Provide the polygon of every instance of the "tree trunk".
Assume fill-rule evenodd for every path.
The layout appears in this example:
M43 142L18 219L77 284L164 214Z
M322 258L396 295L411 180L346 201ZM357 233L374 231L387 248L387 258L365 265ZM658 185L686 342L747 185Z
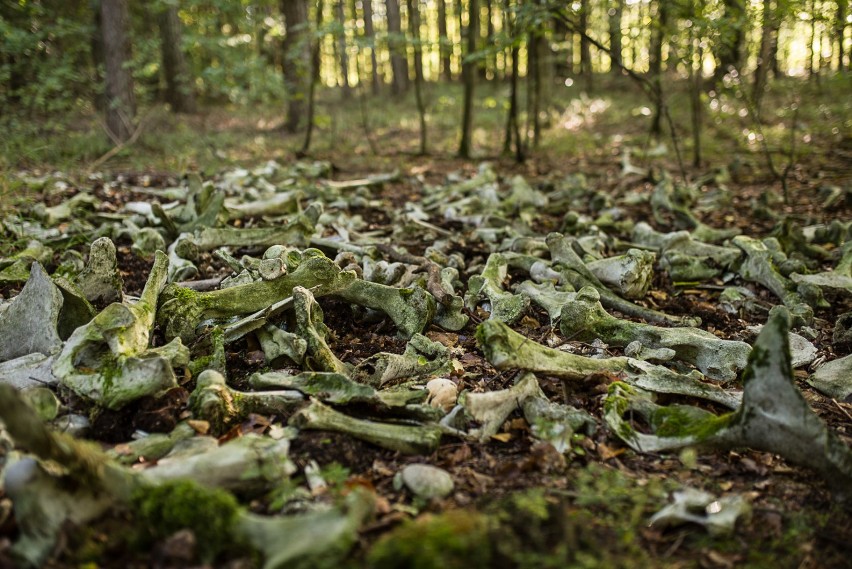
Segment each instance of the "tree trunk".
M747 22L745 6L745 0L723 0L725 10L723 20L725 24L722 30L717 52L717 66L713 81L718 82L722 80L724 76L732 70L739 70L741 66L744 39Z
M844 48L845 31L847 26L847 16L849 11L848 6L848 0L838 0L838 5L837 14L835 22L838 59L837 68L839 72L852 67L852 59L847 60L844 64L844 59L846 55Z
M513 138L514 139L516 160L519 164L524 161L523 149L520 134L518 115L518 85L519 63L519 46L518 42L513 42L511 48L510 54L511 58L511 74L509 98L509 105L504 137L503 154L511 154ZM513 17L508 13L504 13L504 23L510 35L514 35L516 32Z
M169 5L158 14L158 23L161 40L161 54L166 83L166 101L175 113L194 113L196 109L195 97L181 44L181 24L178 14L176 5Z
M762 97L767 85L767 81L770 67L770 61L773 39L773 23L774 17L772 4L772 0L763 0L763 15L760 48L757 66L755 70L754 85L753 95L754 105L759 119Z
M657 20L652 29L650 52L649 70L655 105L654 115L652 120L651 133L655 136L659 136L662 132L663 97L662 84L663 60L663 46L667 28L669 11L666 0L658 0L657 9Z
M131 72L125 65L130 60L129 21L126 0L101 0L101 17L105 58L105 73L106 125L111 138L117 142L126 142L133 133L133 121L135 114L135 101Z
M463 108L462 129L460 145L458 153L460 158L471 158L472 141L473 100L476 76L476 63L472 61L465 61L463 65L464 87ZM479 11L478 0L469 0L469 17L466 31L467 55L475 53L477 49L477 41L479 34Z
M349 80L349 64L347 50L347 44L345 30L346 19L345 10L345 4L346 0L338 0L336 4L336 15L340 28L337 35L340 72L342 79L343 94L344 98L349 98L351 87Z
M420 42L420 9L419 4L420 0L407 0L407 5L409 17L409 27L412 40L414 44L415 88L415 96L419 119L420 133L420 145L419 154L424 155L427 153L427 140L426 109L422 91L423 87L422 46Z
M308 16L306 0L281 0L280 6L285 19L285 37L283 42L284 58L283 72L288 94L288 104L284 128L286 132L294 133L299 131L304 122L309 85L312 83L310 70L311 64L311 50L310 33L308 29Z
M452 46L448 37L446 0L438 0L438 23L439 43L440 65L440 72L444 79L448 82L452 80L451 58Z
M621 71L622 57L622 26L623 0L616 0L611 3L612 7L609 10L609 23L610 51L611 63L610 72L616 75L620 75Z
M393 95L398 95L403 93L407 90L408 84L408 63L405 51L405 39L402 33L399 0L386 0L387 17L389 38L388 45L391 56L392 82L391 83Z
M105 62L104 41L101 20L101 4L100 0L90 0L90 6L93 16L93 31L91 37L91 52L94 69L94 81L96 85L105 86L105 80L104 76ZM95 109L99 112L106 111L106 97L102 86L96 92L94 98L94 103Z
M580 11L579 26L582 33L580 49L580 59L581 73L583 77L584 87L587 92L591 92L593 88L593 76L591 52L591 45L585 36L589 34L589 20L590 4L589 0L581 0L580 6Z
M320 74L321 68L321 40L317 39L313 40L307 39L306 42L310 44L311 84L313 85L321 82L321 78ZM315 15L315 30L320 30L323 28L324 16L324 0L318 0ZM305 10L305 17L306 21L305 26L307 26L307 7Z
M374 26L373 23L373 17L372 0L363 0L364 29L365 36L370 39L371 76L371 87L374 95L378 93L379 89L378 67L376 51Z
M810 13L811 23L810 40L808 43L808 74L810 79L815 78L818 74L818 62L815 64L815 59L819 56L814 48L817 38L816 25L817 19L816 4L816 0L812 0Z

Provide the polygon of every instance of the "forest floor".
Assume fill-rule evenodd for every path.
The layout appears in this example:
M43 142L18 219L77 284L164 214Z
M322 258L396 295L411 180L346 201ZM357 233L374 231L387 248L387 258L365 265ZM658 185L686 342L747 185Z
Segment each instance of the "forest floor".
M594 434L576 438L574 448L564 456L536 440L518 411L489 442L475 443L446 437L433 455L411 457L379 448L342 434L304 431L292 444L290 454L300 473L311 460L320 464L331 495L359 485L373 489L378 497L378 514L362 531L348 562L361 567L380 559L384 567L516 566L521 567L848 567L852 554L852 515L838 505L814 473L768 453L750 450L639 454L626 447L601 424ZM147 198L135 189L175 186L184 170L203 169L209 179L224 169L272 160L290 164L296 137L279 139L273 121L258 133L258 115L227 116L217 109L170 127L156 124L170 119L155 109L140 140L104 166L115 185L81 175L62 192L25 196L13 170L43 171L94 162L102 152L98 142L81 155L41 154L11 158L7 146L4 199L57 203L79 189L96 192L100 211L117 211L126 201ZM782 183L768 173L763 152L748 140L754 126L710 128L706 163L685 171L690 178L722 164L731 170L730 202L703 215L702 222L717 228L737 227L750 237L767 237L777 221L756 205L766 205L804 225L852 219L852 199L839 200L828 211L821 206L835 185L848 188L852 180L852 116L848 102L813 110L824 119L797 126L797 148L771 148L779 169L788 167L789 203L782 204ZM623 148L644 148L645 107L603 97L583 99L572 112L556 113L566 132L546 131L540 148L522 165L499 155L497 119L477 135L477 155L492 162L502 181L521 173L534 188L549 188L568 175L582 173L594 191L618 199L631 192L649 195L654 185L647 177L621 177ZM373 231L390 233L388 212L421 201L431 186L443 186L450 171L465 179L475 176L477 163L451 158L453 136L438 136L432 155L416 156L414 123L403 123L400 132L376 118L371 133L383 154L371 156L368 144L345 141L342 149L330 142L357 126L336 124L341 115L332 110L325 113L313 158L331 161L334 179L347 180L398 169L402 177L380 187L372 197L381 207L354 208ZM160 543L148 554L131 553L121 517L69 531L52 567L179 567L192 562ZM718 286L677 286L659 272L644 303L670 315L700 315L703 328L725 339L754 340L747 327L765 322L765 314L728 314L717 304ZM733 534L713 535L692 524L669 529L649 526L649 517L667 503L667 495L685 485L720 495L743 495L753 505ZM330 347L342 361L353 364L378 351L401 353L405 346L388 322L360 323L340 301L319 299L331 332ZM489 315L478 308L467 327L453 333L431 326L426 336L456 350L464 370L453 377L461 390L492 391L510 387L518 374L493 369L475 343L475 324ZM90 436L107 447L130 439L134 431L160 421L171 424L185 412L185 397L194 381L188 377L182 394L155 407L134 404L119 412L99 414ZM412 462L426 462L450 472L456 487L449 497L423 505L394 483L394 474ZM557 379L541 377L541 386L551 400L582 408L599 419L609 377L593 377L566 390ZM827 399L806 384L807 368L796 372L797 383L811 407L847 445L852 445L852 403ZM227 348L228 383L243 388L249 374L266 368L254 342L243 340ZM813 326L820 359L839 358L830 341L836 319L852 309L848 298L816 312ZM132 256L128 243L117 243L126 294L139 295L151 263ZM531 308L514 328L540 343L559 336L542 309ZM670 140L664 158L633 159L638 166L667 169L677 179L679 169ZM254 417L225 436L267 432L281 417ZM542 236L562 226L562 216L542 212L530 227ZM465 228L435 216L428 221L466 241ZM216 566L245 567L253 563L232 549ZM0 555L17 531L13 516L1 525ZM205 277L225 274L225 265L210 258L200 268ZM652 220L648 203L627 210L628 220ZM248 504L253 511L269 513L274 496L259 496ZM737 280L754 290L764 307L777 303L765 289ZM430 242L414 238L403 245L419 255ZM472 241L462 251L468 258L487 253ZM374 556L378 542L396 561ZM585 354L590 346L557 337ZM441 113L435 112L435 131L443 132ZM160 144L147 137L169 132ZM17 289L7 286L1 292L8 299ZM620 348L609 348L609 355L622 355ZM201 131L203 140L185 141ZM734 109L725 121L739 120ZM690 146L682 141L686 162Z

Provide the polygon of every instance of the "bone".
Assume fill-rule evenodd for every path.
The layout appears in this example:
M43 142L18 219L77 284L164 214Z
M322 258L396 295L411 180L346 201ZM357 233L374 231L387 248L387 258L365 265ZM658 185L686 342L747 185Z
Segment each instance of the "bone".
M39 353L48 356L58 352L62 343L57 330L57 326L63 301L63 296L39 263L35 261L32 265L29 279L21 291L13 300L8 308L0 314L0 362L9 360L35 353Z
M624 298L633 299L643 298L649 289L654 275L653 268L656 258L653 253L632 248L625 254L587 263L587 269L604 284L615 288Z
M195 418L208 421L214 434L221 434L234 424L245 419L250 413L267 414L281 416L289 415L304 402L304 397L298 391L286 390L267 392L239 392L227 386L224 375L215 370L205 370L198 377L196 388L191 395L188 404Z
M472 419L480 423L479 427L469 431L470 435L475 437L481 442L485 442L498 432L503 424L512 412L522 407L528 398L537 396L540 392L537 380L532 373L526 373L509 389L477 393L465 392L460 398L460 403L464 408L467 415Z
M113 302L121 302L122 296L123 280L117 265L116 250L115 246L109 238L103 237L94 241L90 248L88 261L84 270L79 274L75 283L84 294L88 301L97 307L101 308Z
M602 308L598 291L590 287L585 287L578 292L575 300L564 306L560 323L560 330L565 337L586 342L599 338L610 345L624 347L635 341L641 342L643 346L651 349L666 348L672 349L678 359L694 365L707 377L722 381L729 381L737 378L737 372L745 367L750 349L748 344L720 339L711 333L695 328L664 328L622 320L611 316Z
M290 424L302 429L325 430L343 433L387 449L408 454L428 454L436 450L440 442L442 430L439 426L430 424L424 425L407 425L375 422L354 418L339 412L313 398L309 405L298 412L289 420Z
M768 289L783 302L790 312L794 320L794 325L810 325L813 320L813 308L807 304L802 296L794 290L793 283L779 273L772 260L772 254L765 244L758 240L743 236L739 236L732 240L734 244L745 252L746 256L739 269L740 275L746 280L760 284Z
M140 397L159 394L177 385L171 360L148 350L149 338L153 327L158 295L167 280L168 260L164 253L158 251L146 285L138 301L131 304L112 303L87 324L76 329L66 342L53 364L53 372L63 385L102 406L117 409ZM165 353L182 360L188 359L186 348L177 340Z
M529 298L519 295L515 295L503 290L503 283L507 277L508 264L504 256L498 253L493 253L489 257L481 275L476 275L470 278L468 284L468 292L465 297L465 303L469 309L473 310L483 297L487 298L490 305L491 318L511 324L521 317L529 304Z
M440 343L432 341L420 334L415 334L409 341L403 354L380 353L370 356L356 366L353 375L358 381L377 387L399 379L418 379L440 374L450 371L449 350Z

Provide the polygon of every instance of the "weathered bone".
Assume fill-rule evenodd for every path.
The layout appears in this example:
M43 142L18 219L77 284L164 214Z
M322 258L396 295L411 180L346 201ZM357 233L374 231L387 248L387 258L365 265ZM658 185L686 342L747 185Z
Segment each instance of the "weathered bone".
M565 337L588 342L598 338L611 345L623 347L637 340L650 349L669 348L674 350L678 359L694 365L710 378L723 381L736 379L737 371L745 367L750 349L746 343L719 339L714 334L695 328L665 328L618 319L607 313L600 304L598 290L586 286L578 292L574 301L564 305L559 328Z
M704 398L734 408L739 404L739 396L726 392L717 386L701 382L701 373L694 371L688 375L678 374L664 367L625 357L615 357L604 359L586 358L543 346L514 331L503 323L488 320L479 325L476 334L477 343L490 363L497 369L519 369L559 378L565 381L577 381L594 374L603 374L619 376L629 384L662 393L687 395Z
M596 425L595 419L586 411L549 401L540 388L536 394L525 399L522 404L522 408L525 419L530 426L530 431L534 437L549 443L560 453L568 452L571 448L573 434L582 429L588 434L594 432Z
M721 535L728 534L734 531L738 518L748 518L751 512L751 508L747 500L741 495L722 496L718 498L712 494L692 488L687 487L674 493L672 497L672 503L663 508L651 517L648 525L663 528L689 523L697 524L705 528L710 535Z
M744 377L743 402L738 411L718 416L698 408L685 406L659 407L632 388L621 383L612 384L605 405L605 418L612 429L625 443L638 452L655 452L699 445L716 446L727 448L745 446L777 454L794 463L817 470L843 501L852 499L852 452L815 414L795 386L788 344L789 314L784 308L774 310L754 345ZM657 434L639 433L624 421L623 416L631 411L642 415Z
M401 452L405 454L428 454L436 450L440 442L442 430L439 426L431 424L421 425L410 425L382 423L354 418L339 412L313 398L311 403L291 417L289 423L301 429L327 430L344 433L387 449Z
M490 318L511 324L521 317L529 304L529 298L524 296L511 294L503 290L502 286L507 276L508 263L501 253L492 253L489 257L485 267L480 275L472 276L468 282L468 291L465 297L465 303L469 309L473 310L483 297L487 297L490 304Z
M554 263L558 269L561 264L561 272L565 279L577 290L585 286L591 286L598 290L602 303L608 308L614 309L631 316L639 317L652 322L672 324L678 326L696 326L700 324L700 319L693 317L673 317L661 312L641 307L616 295L601 283L589 270L572 248L570 239L556 233L550 233L546 239Z
M231 425L246 418L251 413L255 413L281 416L289 414L305 401L301 393L291 390L268 392L239 392L228 387L223 374L213 370L205 370L198 377L196 388L191 395L188 404L195 418L208 420L214 433L221 434Z
M350 548L358 540L358 530L374 513L376 502L375 495L363 488L356 488L349 493L342 504L318 511L297 515L272 518L249 513L242 514L237 525L238 530L253 547L264 554L263 569L280 569L286 567L333 567L342 562Z
M305 362L313 371L323 371L337 373L348 377L351 372L351 366L339 360L327 344L325 339L329 331L323 322L323 313L321 308L314 298L310 291L297 285L292 292L294 303L296 333L306 341L306 358Z
M267 364L271 364L282 356L286 357L297 365L301 365L307 351L307 342L297 334L283 330L277 326L270 324L264 324L262 327L256 330L256 335L264 353L264 357Z
M34 261L26 284L21 291L12 301L9 307L0 314L0 362L13 359L33 353L38 353L48 356L58 352L62 343L57 331L57 326L63 301L63 296L39 263Z
M746 280L760 284L768 289L780 299L788 309L793 317L793 325L810 325L813 320L813 308L807 304L800 294L793 289L793 283L779 273L772 261L772 254L765 244L757 240L744 236L739 236L733 239L734 244L745 252L746 256L739 269L740 275Z
M132 304L113 303L103 310L89 323L76 329L53 364L53 372L62 383L79 394L109 408L118 408L133 400L162 392L177 385L172 366L188 362L188 353L178 339L167 352L178 361L174 361L148 350L149 338L154 322L158 294L166 283L168 259L164 253L158 252L145 287L139 300Z
M463 406L467 415L472 419L480 423L478 428L470 430L469 434L484 442L497 433L503 424L512 412L522 407L528 398L537 396L540 392L536 377L531 373L526 373L509 389L477 393L463 392L459 399L459 404Z
M594 261L586 264L589 271L603 283L617 289L625 298L634 299L643 298L650 287L653 276L653 268L656 258L654 254L648 251L630 248L626 254Z
M377 353L367 358L357 365L352 376L361 382L378 387L395 380L405 378L422 378L447 372L450 370L449 350L438 342L434 342L420 334L415 334L409 341L403 354Z
M566 292L561 290L557 290L552 282L544 282L540 284L535 284L530 281L523 281L517 288L518 293L522 294L530 298L531 301L540 306L547 312L552 325L560 319L563 306L569 302L574 300L577 292Z
M90 248L88 261L85 268L78 276L75 283L81 289L88 300L95 306L100 308L114 302L121 302L122 294L123 280L117 265L116 248L112 241L107 237L103 237L94 241Z
M659 223L665 223L660 210L667 210L672 213L675 225L692 231L693 235L699 240L713 243L723 241L740 233L739 229L717 229L707 226L697 219L684 202L690 200L688 188L675 188L671 176L665 175L655 188L651 197L651 203L655 219Z

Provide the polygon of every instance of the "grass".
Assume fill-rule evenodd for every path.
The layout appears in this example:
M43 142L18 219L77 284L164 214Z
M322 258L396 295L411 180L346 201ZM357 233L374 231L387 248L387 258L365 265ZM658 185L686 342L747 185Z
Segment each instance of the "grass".
M791 129L795 117L795 159L824 163L836 145L848 144L852 131L852 103L847 96L852 76L840 74L817 83L794 79L775 80L764 101L764 124L759 129L744 101L742 88L731 86L704 98L704 153L706 165L728 164L734 154L762 170L765 162L759 138L762 132L779 168L789 162ZM142 132L138 140L104 164L101 170L180 173L192 170L213 173L232 166L293 159L302 142L302 135L285 135L280 129L285 103L278 106L256 107L208 106L195 116L176 116L157 104L141 111ZM601 77L596 92L588 96L574 87L553 86L549 105L541 117L545 127L539 148L532 152L533 160L555 165L582 164L604 158L613 159L620 144L649 147L650 104L640 90L626 78ZM320 89L311 157L331 160L344 169L378 171L412 160L418 149L418 125L413 92L398 98L357 94L344 101L337 90ZM0 190L7 194L12 182L6 172L22 169L83 173L111 147L91 106L81 103L73 116L25 119L10 113L2 126L6 135L0 143ZM451 158L457 149L462 89L460 85L428 84L424 90L428 108L429 152L433 157ZM500 159L509 86L493 82L477 85L473 152L480 159ZM668 99L685 162L692 160L688 96L683 83L672 80ZM670 166L674 166L671 139L665 136ZM367 133L379 154L373 156ZM849 177L848 167L837 175Z

